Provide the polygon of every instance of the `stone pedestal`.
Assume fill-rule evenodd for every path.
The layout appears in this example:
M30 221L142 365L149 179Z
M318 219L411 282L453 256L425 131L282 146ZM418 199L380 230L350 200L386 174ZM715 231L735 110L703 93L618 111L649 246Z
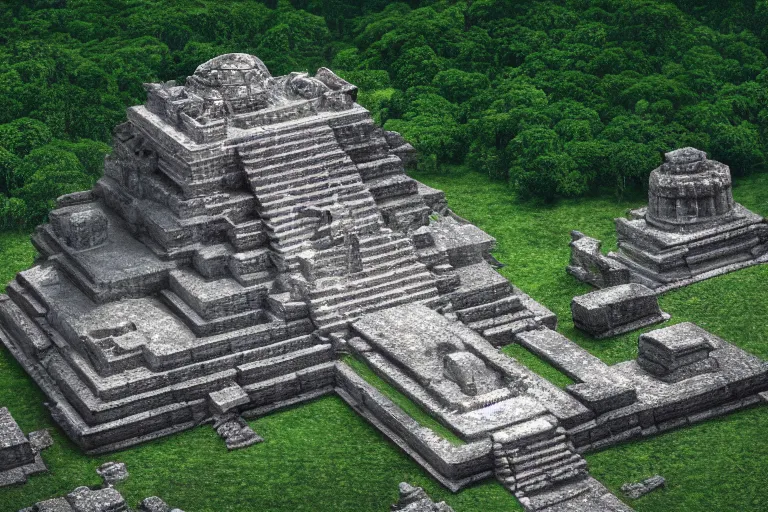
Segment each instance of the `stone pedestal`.
M698 375L718 370L719 365L716 359L710 357L710 353L716 348L709 340L709 334L694 324L686 322L641 335L638 342L638 354L637 361L638 365L659 379L668 382L677 382Z

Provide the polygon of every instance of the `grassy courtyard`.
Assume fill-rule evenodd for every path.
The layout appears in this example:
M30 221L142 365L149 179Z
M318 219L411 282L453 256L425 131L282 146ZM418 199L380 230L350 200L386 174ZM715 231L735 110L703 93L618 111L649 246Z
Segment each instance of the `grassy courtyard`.
M458 512L521 511L514 498L492 480L453 495L442 487L335 396L255 420L251 424L267 441L248 449L229 453L210 427L202 427L114 454L93 458L82 455L54 426L42 402L46 399L4 348L0 352L0 404L8 407L25 432L52 427L56 444L43 455L52 473L33 477L23 486L0 490L0 510L13 511L43 499L63 494L80 485L96 485L99 480L93 469L106 460L126 461L132 477L120 487L131 505L149 495L160 495L170 504L190 512L252 511L385 511L396 498L398 481L422 485L436 500L445 500ZM518 203L504 184L489 182L484 176L457 171L436 175L414 175L429 185L445 190L453 210L498 238L496 257L507 265L501 272L530 295L557 313L561 332L610 364L635 357L638 332L603 341L594 341L573 329L568 306L572 297L590 290L563 271L569 257L569 231L575 228L605 241L605 250L615 247L612 219L644 201L642 196L620 202L602 199L565 201L552 205ZM760 407L646 440L624 444L587 456L592 474L617 493L622 483L660 474L669 480L667 488L630 503L637 511L768 511L768 436L768 407ZM666 294L661 300L662 308L673 316L669 322L692 321L762 358L768 359L768 301L765 294L768 265L744 270ZM0 237L0 282L6 283L17 271L31 266L34 256L27 234L2 233ZM768 175L738 180L735 199L759 214L768 215ZM570 382L561 373L515 346L505 351L560 386ZM427 424L430 418L415 418Z

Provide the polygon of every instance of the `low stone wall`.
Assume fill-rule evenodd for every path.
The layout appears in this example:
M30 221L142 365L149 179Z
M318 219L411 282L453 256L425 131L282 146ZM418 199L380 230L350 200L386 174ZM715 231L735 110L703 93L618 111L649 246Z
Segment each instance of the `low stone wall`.
M493 468L492 445L490 438L462 445L454 445L427 428L420 425L389 399L343 363L336 363L336 391L350 406L367 419L445 486L455 492L471 483L491 476Z

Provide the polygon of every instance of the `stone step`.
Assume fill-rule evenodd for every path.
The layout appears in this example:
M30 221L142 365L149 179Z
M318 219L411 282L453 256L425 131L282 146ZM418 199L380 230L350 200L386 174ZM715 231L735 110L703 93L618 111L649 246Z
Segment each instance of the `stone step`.
M291 212L276 216L271 220L264 223L273 233L278 226L282 229L289 230L303 227L307 225L317 226L318 222L317 218L300 216L293 209ZM351 216L355 221L356 228L363 221L369 221L371 216L376 218L376 224L380 218L374 202L372 201L367 201L360 206L357 206L350 211ZM331 199L327 199L314 205L320 208L331 205ZM348 198L344 198L344 203L349 204Z
M391 246L400 247L412 247L411 240L402 235L394 235L391 233L384 233L366 237L361 237L360 242L360 249L363 256L371 254L376 254L381 252L382 248L386 248Z
M333 128L334 132L338 139L349 143L366 140L372 136L378 137L372 133L376 130L377 126L370 116L359 120L339 126Z
M192 259L192 266L199 274L208 279L213 278L218 278L227 276L230 272L228 265L229 258L232 256L232 248L227 244L220 244L210 245L198 248L194 253Z
M320 176L333 175L338 174L340 169L346 170L353 167L344 155L338 155L334 158L325 160L323 166L318 166L316 160L309 160L302 166L288 166L284 170L272 169L272 172L266 173L260 169L252 168L246 168L246 173L250 182L255 184L260 187L272 186L276 184L289 183L308 179L315 175Z
M514 335L521 332L536 329L540 326L533 317L523 319L484 330L481 334L492 344L496 346L501 346L514 342Z
M260 156L258 155L253 158L243 158L241 163L250 168L269 168L276 165L285 165L295 161L301 161L310 158L315 158L319 155L331 153L338 153L343 152L334 138L318 144L314 143L293 147L269 156ZM322 158L317 160L322 162Z
M277 229L270 234L275 243L273 245L277 247L288 247L297 243L309 240L318 228L317 222L312 223L308 222L288 229Z
M418 264L427 272L429 272L427 268L421 264L413 254L405 252L403 253L396 254L386 258L382 256L382 258L364 263L363 270L360 275L374 275L378 274L402 267Z
M176 270L169 273L169 288L202 317L208 320L244 312L259 307L266 297L266 290L262 287L244 287L233 279L228 277L211 280L206 280L194 271L188 270Z
M6 285L6 293L18 306L26 314L32 318L41 317L45 315L47 310L40 301L38 301L33 292L23 287L17 278Z
M529 509L534 510L545 510L578 498L583 495L590 492L590 485L585 482L574 482L569 485L561 487L550 493L539 494L529 498ZM584 508L580 507L573 510L585 510L589 512L601 512L605 509L599 505L595 504L594 508ZM572 510L570 507L564 510Z
M237 251L243 251L255 248L266 240L265 227L260 219L250 221L236 224L228 229L228 237L230 242Z
M266 270L249 273L233 275L234 279L243 286L246 287L261 285L265 285L267 289L271 288L270 283L276 279L277 271L269 270Z
M410 246L405 245L395 248L389 247L388 250L384 250L380 253L362 257L364 268L379 266L389 263L404 261L417 261L418 259L415 253Z
M524 453L522 450L512 457L512 463L518 469L520 464L523 464L535 460L540 460L545 457L559 453L570 453L570 448L567 442L563 441L556 443L551 443L551 440L546 440L552 444L536 450L526 450Z
M305 136L309 137L316 134L327 132L331 127L328 122L328 120L318 116L319 117L312 117L304 118L299 121L289 121L272 124L264 127L264 132L261 137L240 142L239 147L249 147L266 143L270 143L275 140L288 140L289 137L296 136Z
M327 173L327 169L324 167L323 162L331 162L335 160L344 159L344 153L338 149L291 160L263 166L260 162L244 163L244 168L249 180L256 180L256 185L261 185L265 176L274 176L281 181L283 173L301 169L304 171L306 176L316 173Z
M287 188L269 193L256 192L261 208L266 209L274 205L283 205L287 203L291 204L297 200L306 201L329 194L337 194L341 195L351 191L363 190L363 186L358 176L348 176L348 177L330 180L330 179L314 181L298 187Z
M241 160L255 160L289 152L308 147L315 146L332 142L336 142L335 136L331 130L317 130L310 134L299 131L287 136L272 138L268 138L254 145L238 150Z
M238 314L217 318L213 320L207 320L203 318L177 295L169 290L161 290L160 295L164 302L171 310L176 315L199 337L210 336L248 327L263 323L264 319L263 311L259 309L255 309L243 312Z
M522 475L529 470L546 466L552 464L567 460L570 461L574 453L570 451L566 446L562 448L548 453L531 454L526 460L519 460L516 456L512 459L511 464L514 470L517 475Z
M252 384L295 372L303 369L332 361L334 357L332 345L328 344L320 344L270 358L243 364L237 367L239 385L245 385Z
M396 174L371 180L366 183L374 198L378 200L400 196L417 194L418 188L416 181L404 174Z
M522 305L520 296L514 295L509 295L498 300L454 311L458 319L467 324L496 317L521 310L524 306Z
M299 189L321 183L326 183L330 181L330 174L325 170L322 172L314 172L309 175L305 175L301 174L295 177L287 179L270 181L265 183L256 182L255 180L251 181L252 188L259 197L267 196L283 193L283 194L291 192L295 189Z
M564 469L573 469L577 470L586 468L586 461L580 456L576 454L571 454L568 458L556 460L546 464L539 465L524 471L518 472L515 475L517 484L519 489L523 488L542 479L551 479L550 473L557 471L561 474Z
M398 283L404 283L412 280L416 278L421 279L430 279L431 277L427 270L421 265L417 263L412 263L411 265L403 266L399 266L395 269L391 269L385 272L379 272L366 275L354 274L349 277L347 286L341 293L332 285L327 288L323 288L323 280L316 281L316 286L310 294L310 299L314 301L324 300L332 304L335 298L347 296L352 293L358 293L362 291L371 291L382 289L386 289L386 286L397 286Z
M424 202L418 194L413 195L388 198L384 198L378 202L380 209L387 211L409 211L415 209L425 208L429 211L429 207Z
M389 153L389 147L384 139L379 140L381 141L369 140L364 142L348 144L348 143L343 145L344 150L355 163L374 161L386 157Z
M316 137L328 132L329 127L327 122L323 119L315 117L303 118L300 128L297 129L296 123L292 122L279 123L261 127L262 129L250 136L237 140L237 145L238 151L247 151L264 147L270 147L294 140L312 138Z
M520 309L512 313L508 313L497 316L471 322L467 323L466 325L474 330L480 332L522 320L528 318L533 318L534 314L530 311L526 309Z
M307 199L303 197L301 202L282 205L278 207L275 205L268 209L262 209L261 216L266 219L268 225L278 225L287 218L291 219L296 217L296 212L299 207L306 206L314 206L320 208L331 206L334 201L333 195L337 193L337 190L332 190L324 196L320 195L317 197ZM367 190L361 185L354 190L347 190L345 194L339 194L338 199L347 207L352 210L359 206L367 206L373 204L373 200Z
M315 226L318 224L318 219L314 217L300 216L297 214L292 214L294 215L280 217L278 222L265 221L265 225L273 234L278 227L285 230L298 229L308 225Z
M402 160L398 157L394 155L385 156L387 157L366 162L361 162L356 165L363 180L367 182L379 178L404 172Z
M469 288L465 285L452 295L451 300L455 310L461 310L497 301L512 294L509 283L504 283L494 284L473 288ZM457 269L464 275L472 275L466 272L465 267ZM466 282L466 278L461 281Z
M558 434L554 436L537 442L524 445L518 448L518 453L524 456L527 454L536 452L540 450L545 450L553 446L569 442L565 434Z
M294 320L307 317L309 314L308 302L293 300L288 292L270 294L267 298L267 307L275 316L281 319Z
M349 317L356 318L368 312L382 310L405 304L411 304L415 303L426 302L438 296L436 290L428 288L420 291L401 296L396 296L369 306L365 308L351 311L345 311L345 315ZM349 321L341 316L338 312L334 311L329 314L325 314L321 316L313 317L316 325L320 328L322 332L327 333L342 331L346 329Z
M306 236L295 236L289 239L273 239L271 245L274 251L278 254L283 255L292 254L299 250L307 248L306 244L313 234L313 231L308 231ZM366 229L373 230L378 229L378 218L373 216L372 217L358 221L356 228L362 230Z
M273 235L272 247L279 253L284 254L293 252L303 246L314 234L316 230L316 226L308 224L307 226L301 227L286 233L277 234ZM379 225L379 217L374 214L367 217L356 219L355 224L355 228L360 231L372 231L378 229Z
M232 274L239 275L248 274L265 271L273 267L269 249L260 248L248 251L240 252L231 255L228 260L228 266Z
M367 294L367 296L354 296L346 301L336 303L332 310L324 309L315 309L313 316L318 322L322 324L324 318L346 312L358 310L365 312L387 308L406 303L434 297L438 294L436 289L431 282L419 281L407 287L390 289L374 295Z

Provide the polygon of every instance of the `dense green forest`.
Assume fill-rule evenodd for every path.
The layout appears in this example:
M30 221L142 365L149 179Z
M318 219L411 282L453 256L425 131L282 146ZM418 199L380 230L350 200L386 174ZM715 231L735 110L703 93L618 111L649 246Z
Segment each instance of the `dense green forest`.
M551 199L596 194L618 194L645 186L648 173L660 163L662 152L690 144L729 164L736 175L767 171L768 137L768 0L717 1L603 0L520 1L516 0L418 1L403 2L335 0L256 1L176 0L11 0L0 4L0 228L31 227L43 219L56 196L89 187L99 175L113 127L124 119L124 107L144 102L143 82L183 78L204 61L223 52L244 52L258 55L275 75L327 66L361 87L360 101L389 129L399 131L419 149L423 170L438 170L446 164L460 164L496 179L507 180L519 198Z

